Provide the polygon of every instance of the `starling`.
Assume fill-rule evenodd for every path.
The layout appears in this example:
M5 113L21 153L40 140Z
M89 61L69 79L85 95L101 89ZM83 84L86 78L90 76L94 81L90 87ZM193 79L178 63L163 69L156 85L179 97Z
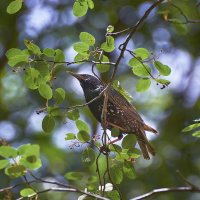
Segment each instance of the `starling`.
M150 144L145 134L145 131L149 131L157 134L157 131L148 125L144 123L143 119L139 115L134 107L117 91L114 88L110 87L108 93L106 120L107 127L106 128L110 129L115 128L119 129L121 133L131 134L135 134L144 158L146 159L150 159L149 153L155 155L154 148ZM98 97L105 87L105 84L95 77L91 75L85 74L79 74L71 72L68 73L78 79L83 90L85 96L86 102L88 102L97 97ZM101 117L104 100L104 95L94 101L88 105L91 111L97 120L101 123Z

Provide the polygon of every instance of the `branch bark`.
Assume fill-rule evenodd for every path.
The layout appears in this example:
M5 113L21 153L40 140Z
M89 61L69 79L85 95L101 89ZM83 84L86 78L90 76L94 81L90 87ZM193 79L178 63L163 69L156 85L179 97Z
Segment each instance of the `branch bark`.
M161 194L173 192L195 192L200 193L200 189L195 188L191 187L178 187L174 188L165 188L155 189L145 194L135 197L129 200L140 200L145 199L149 197L154 196L158 194Z

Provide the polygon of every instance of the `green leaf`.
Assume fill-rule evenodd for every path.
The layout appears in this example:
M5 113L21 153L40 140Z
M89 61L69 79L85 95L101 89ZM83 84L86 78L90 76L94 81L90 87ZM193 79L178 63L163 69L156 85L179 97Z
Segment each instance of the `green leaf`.
M63 62L65 61L65 56L62 50L58 49L56 49L55 52L54 62ZM64 63L60 63L62 64Z
M38 145L28 145L20 148L22 149L20 151L23 152L21 155L22 156L20 160L19 159L19 163L29 169L33 169L32 170L40 168L42 166L40 158L39 159L40 153L40 146ZM19 151L19 149L17 150Z
M7 9L7 13L12 14L16 13L17 12L21 9L22 5L22 0L14 0L16 1L12 1L8 6Z
M161 62L157 61L155 61L154 64L157 69L161 75L166 76L170 75L171 71L171 70L167 65L163 65Z
M25 153L31 145L32 144L24 144L20 146L19 146L17 150L19 155L21 155L25 154Z
M21 157L21 160L20 158L19 163L27 168L32 169L36 169L40 167L41 167L41 160L39 159L40 153L40 146L38 145L34 145L27 144L23 145L20 145L22 146L18 147L18 152Z
M122 142L122 146L124 149L128 149L135 146L136 144L136 138L134 134L129 134L125 136Z
M127 153L129 156L129 158L139 158L141 155L141 151L140 150L133 147L132 147L128 149Z
M89 45L83 42L78 42L74 44L73 47L75 51L79 53L86 52L89 50Z
M74 120L74 121L78 120L79 116L80 118L79 111L78 109L72 109L74 110L70 110L67 112L67 116L70 120Z
M51 77L49 71L49 65L47 63L43 62L37 62L37 65L33 68L36 69L40 74L39 73L40 77L41 80L38 80L38 82L45 82L49 81Z
M145 48L138 48L134 50L134 52L136 56L136 57L140 57L142 60L148 58L150 55L149 51Z
M91 10L92 9L94 8L94 4L93 0L87 0L88 6Z
M18 152L21 152L21 156L22 155L30 156L33 155L37 157L41 156L40 155L40 146L36 144L31 145L29 144L25 144L27 145L23 145L18 148Z
M151 74L151 68L147 65L144 64L140 66L136 66L132 67L132 72L136 75L142 77L150 76Z
M10 146L0 146L0 156L4 157L5 158L13 158L17 157L18 153L17 155L17 150Z
M18 64L23 63L23 62L28 63L29 55L28 51L25 50L21 51L20 49L13 48L9 49L6 53L6 57L8 58L8 64L12 67L13 67Z
M79 130L80 131L84 131L88 133L90 132L90 130L88 126L84 121L80 120L76 120L76 125Z
M123 168L123 172L127 178L128 177L130 179L135 179L136 177L136 173L132 162L124 161Z
M177 32L181 35L186 35L187 34L189 30L187 25L182 23L174 23L173 25L176 31Z
M32 196L35 194L37 194L33 189L29 188L25 188L20 191L20 195L23 197L27 197Z
M120 134L120 130L116 128L112 128L111 131L111 136L114 137L118 137Z
M77 135L77 139L81 142L86 142L90 141L90 136L88 132L81 130L80 130Z
M165 79L155 79L158 83L168 86L170 83L171 82Z
M88 44L86 45L93 46L95 44L95 40L94 36L87 32L81 32L79 37L82 42Z
M74 181L77 180L82 180L83 176L83 173L81 172L69 172L64 175L65 179Z
M106 72L110 69L110 65L108 64L97 64L96 66L98 70L102 73ZM103 62L109 62L109 58L106 56L104 55L102 56L100 61ZM99 61L98 59L97 61Z
M111 52L115 49L114 38L111 36L107 36L106 38L106 42L102 43L101 45L101 49L105 51L106 52Z
M40 158L38 158L34 155L29 155L31 156L25 156L20 159L19 163L26 167L28 169L34 170L40 168L42 165Z
M36 55L40 55L41 53L39 46L38 46L30 41L29 41L25 39L24 42L24 43L28 49L30 51L34 54Z
M151 80L149 78L145 78L143 79L139 79L139 80L136 85L136 91L139 92L143 92L147 90L149 88L151 84Z
M12 178L15 178L25 175L26 171L26 170L25 166L21 165L14 165L7 167L5 170L5 174Z
M88 59L90 55L87 53L79 53L75 56L74 61L75 61L80 64L81 63L85 63L81 60L88 60ZM80 61L82 62L77 62Z
M193 133L192 136L196 137L200 137L200 131L197 131Z
M83 16L87 13L88 7L88 3L85 1L78 0L76 1L75 2L73 6L73 14L78 17L82 17Z
M60 108L56 106L48 106L47 111L48 114L53 117L60 116L62 116L61 108Z
M72 140L76 139L76 134L72 133L67 133L65 139L66 140Z
M55 91L53 96L56 102L56 104L61 104L65 99L65 90L64 90L61 88L57 88Z
M114 26L110 25L107 27L107 32L110 33L112 33L114 30Z
M129 61L128 65L131 67L143 67L143 64L141 60L139 59L141 58L131 58Z
M99 177L90 175L88 179L88 183L92 184L93 183L97 183L98 182L98 178Z
M118 91L121 95L125 97L127 101L131 102L133 99L131 95L123 88L118 80L114 80L112 85L115 90Z
M121 183L123 179L123 175L122 170L118 165L114 164L115 165L111 166L110 170L110 174L113 182L116 184L120 184Z
M183 22L179 19L175 18L171 18L167 20L170 22L177 23L181 23Z
M130 159L130 156L128 154L129 149L122 149L122 151L117 154L115 158L117 161L124 162L124 160L126 160Z
M50 99L52 98L52 90L50 86L48 84L44 83L40 85L38 89L39 92L42 97L49 100Z
M26 70L24 78L25 84L26 84L28 88L33 90L38 88L38 81L39 75L39 71L31 67L30 67Z
M114 190L113 191L107 192L106 193L109 199L112 200L120 200L120 196L118 192L119 191Z
M49 115L46 115L43 120L42 123L42 127L45 132L50 132L54 129L55 125L55 121L53 117Z
M83 164L85 164L87 166L91 166L95 161L95 153L93 149L88 147L88 148L85 149L82 154L82 160Z
M173 23L173 26L178 33L182 35L184 35L188 33L188 28L185 23L184 25L183 22L183 21L179 19L173 18L167 20L172 23Z
M199 127L200 127L200 123L194 123L196 124L192 124L186 127L182 130L182 132L186 132L191 131Z
M118 145L115 144L111 144L110 147L110 151L117 152L118 153L122 152L122 148Z
M44 55L48 57L54 57L55 53L55 50L50 48L45 48L43 51Z
M6 167L10 164L9 160L3 159L1 160L0 161L0 169L2 169Z

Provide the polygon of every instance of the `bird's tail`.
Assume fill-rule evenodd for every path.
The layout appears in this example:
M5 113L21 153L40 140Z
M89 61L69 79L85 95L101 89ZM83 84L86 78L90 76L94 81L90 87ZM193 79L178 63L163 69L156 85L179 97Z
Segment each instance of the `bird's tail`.
M155 155L155 151L153 147L150 144L144 132L145 131L140 131L140 133L138 134L136 134L137 140L143 155L144 159L148 159L148 160L150 159L149 152L151 155Z
M150 126L146 124L144 124L144 130L149 131L153 133L158 134L158 131L156 130Z

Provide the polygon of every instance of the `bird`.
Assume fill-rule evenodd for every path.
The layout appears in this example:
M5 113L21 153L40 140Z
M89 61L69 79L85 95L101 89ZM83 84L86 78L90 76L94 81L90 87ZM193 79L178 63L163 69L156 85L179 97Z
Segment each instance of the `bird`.
M138 113L133 105L126 100L126 98L117 91L116 91L112 86L108 88L108 96L106 114L106 129L112 130L110 129L115 128L120 131L119 140L123 138L123 134L135 134L138 143L144 158L144 159L150 160L150 154L154 156L156 152L149 142L146 136L145 131L149 131L158 134L157 130L146 124ZM106 85L98 77L87 74L80 74L68 71L69 74L76 78L79 82L83 90L86 101L90 110L96 119L101 123L101 119L103 106L104 102L104 95L99 96L105 89ZM88 103L95 98L97 99L89 103Z

